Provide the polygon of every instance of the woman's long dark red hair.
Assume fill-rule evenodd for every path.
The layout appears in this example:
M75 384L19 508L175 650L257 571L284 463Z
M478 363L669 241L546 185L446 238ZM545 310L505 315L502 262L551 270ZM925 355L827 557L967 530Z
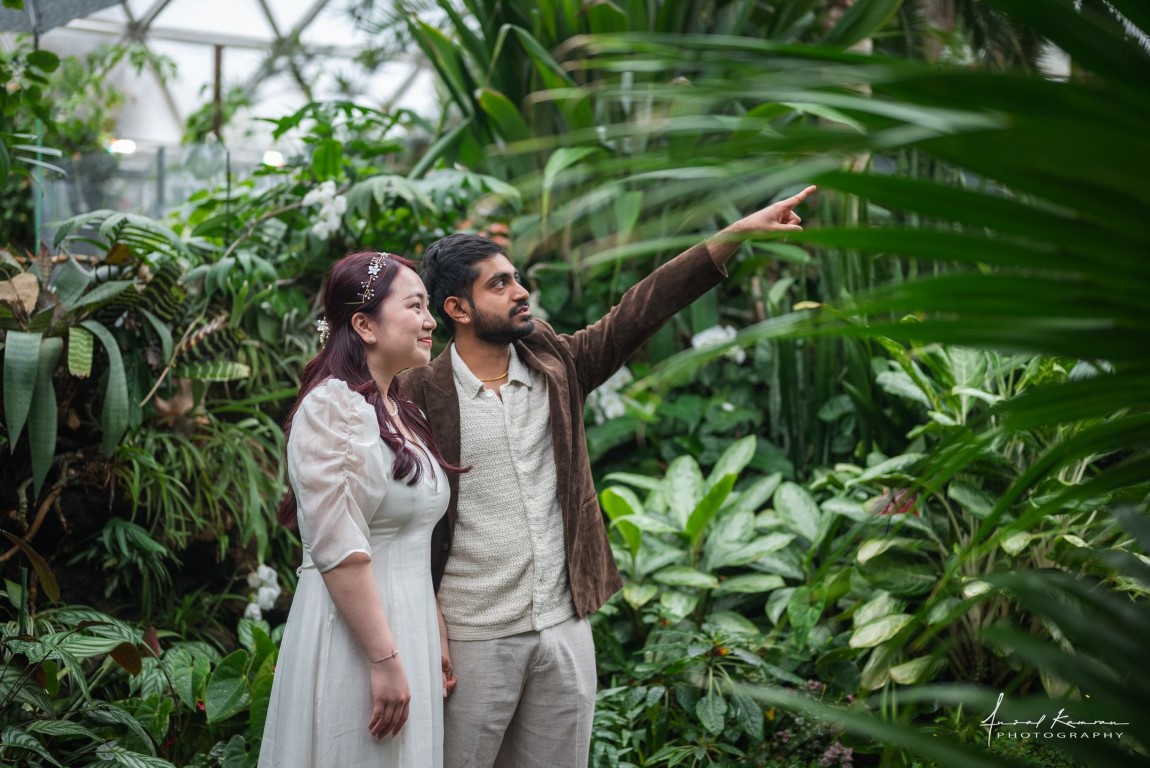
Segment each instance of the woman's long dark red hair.
M300 403L312 389L331 377L343 380L351 390L362 395L376 413L381 437L394 454L393 477L414 486L421 480L424 468L416 451L402 436L385 406L386 398L380 391L367 366L363 342L351 327L351 317L358 311L377 318L382 302L391 294L394 280L400 269L416 270L412 261L388 253L372 283L373 295L365 302L361 301L370 263L380 255L375 252L354 252L340 259L330 268L323 293L323 304L330 335L317 354L305 367L302 374L299 394L284 424L285 437L289 437L293 420ZM403 422L427 447L432 457L447 472L458 473L465 470L448 463L435 445L427 419L417 406L403 398L394 378L387 393L398 405ZM291 487L279 506L276 517L281 524L294 527L297 520L297 500Z

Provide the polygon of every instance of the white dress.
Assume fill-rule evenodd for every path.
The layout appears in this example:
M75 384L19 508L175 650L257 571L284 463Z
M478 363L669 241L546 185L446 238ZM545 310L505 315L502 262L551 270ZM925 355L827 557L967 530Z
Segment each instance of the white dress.
M308 393L295 413L287 448L288 475L297 499L303 560L278 659L259 760L259 768L441 768L443 708L439 629L430 569L430 533L448 505L449 488L443 469L421 451L424 477L413 487L392 477L393 454L380 437L374 409L341 380L331 378ZM368 552L385 614L393 632L411 693L409 718L398 736L374 740L367 729L371 713L370 664L331 599L321 575L355 552Z

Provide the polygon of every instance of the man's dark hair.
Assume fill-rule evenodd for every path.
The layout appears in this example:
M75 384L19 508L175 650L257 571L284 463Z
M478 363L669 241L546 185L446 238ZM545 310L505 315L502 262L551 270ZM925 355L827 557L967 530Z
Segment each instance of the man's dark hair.
M447 298L453 296L472 302L472 287L479 273L475 263L498 254L507 255L505 249L497 243L485 237L469 234L453 234L435 242L426 250L421 267L421 277L428 292L430 303L450 335L454 336L455 329L453 320L445 313L444 304Z

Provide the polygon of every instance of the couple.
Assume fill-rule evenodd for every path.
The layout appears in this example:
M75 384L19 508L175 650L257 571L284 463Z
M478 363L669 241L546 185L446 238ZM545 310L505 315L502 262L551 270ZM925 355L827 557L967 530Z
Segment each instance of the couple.
M259 763L261 768L451 768L505 766L563 768L587 765L596 690L595 655L587 617L621 587L599 509L585 443L583 415L584 400L672 316L722 280L728 258L748 234L801 230L794 208L815 189L810 188L750 215L675 258L632 287L603 319L569 336L530 316L526 289L501 246L480 236L452 235L429 246L419 275L410 261L390 254L356 252L332 265L324 292L323 348L303 371L299 397L285 425L290 492L278 511L282 523L298 522L305 553L277 667ZM452 338L446 350L430 362L434 311Z

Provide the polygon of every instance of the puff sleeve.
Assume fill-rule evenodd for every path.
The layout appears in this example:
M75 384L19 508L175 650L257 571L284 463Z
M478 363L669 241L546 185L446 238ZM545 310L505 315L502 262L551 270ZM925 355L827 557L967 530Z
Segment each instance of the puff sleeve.
M289 479L296 494L300 532L305 551L304 566L312 564L322 573L334 568L352 553L361 552L371 556L368 524L382 503L391 469L389 455L380 442L378 422L374 411L361 395L350 390L345 381L330 379L306 394L294 417L286 450Z

